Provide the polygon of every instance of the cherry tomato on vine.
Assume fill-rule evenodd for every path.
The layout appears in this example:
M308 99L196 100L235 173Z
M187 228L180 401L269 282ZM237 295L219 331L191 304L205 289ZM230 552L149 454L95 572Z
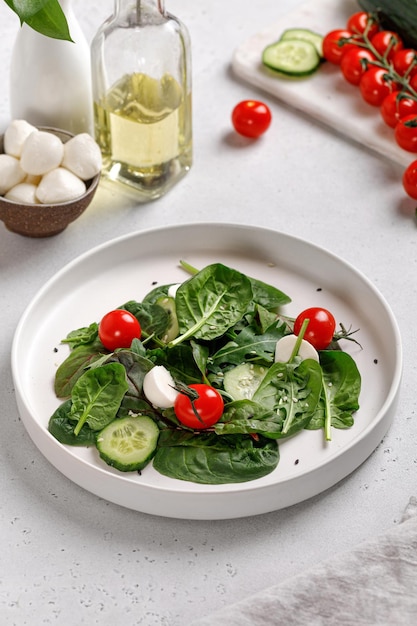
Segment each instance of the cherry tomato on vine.
M403 182L403 186L407 194L413 199L417 200L417 161L413 161L406 169L404 172L402 182Z
M189 388L199 396L193 400L186 394L180 391L175 401L174 410L177 419L185 426L195 429L205 429L211 426L217 422L223 414L224 402L220 393L214 388L206 384L200 383L189 385Z
M386 56L387 59L391 61L396 53L404 47L402 40L399 35L392 31L384 30L379 32L371 38L371 44L381 56Z
M408 76L413 76L417 71L417 51L413 49L409 48L403 48L395 53L392 59L392 63L395 71L401 76L407 75Z
M417 101L411 97L400 91L394 91L387 96L383 101L380 109L381 115L385 123L392 128L395 128L400 119L412 114L417 115Z
M100 340L107 350L113 351L119 348L129 348L134 338L140 339L141 335L141 327L139 321L128 311L121 309L117 309L105 314L99 325L98 333Z
M377 60L375 56L371 51L364 48L355 47L346 51L341 60L340 67L342 73L345 79L350 83L356 86L358 85L362 76L368 68L368 62Z
M410 152L417 152L417 115L413 114L400 119L395 128L395 139L400 147Z
M338 29L331 31L324 36L322 44L323 56L328 62L338 65L340 65L342 57L347 50L355 46L355 43L352 43L353 34L352 31L345 29Z
M378 24L372 17L368 12L359 11L350 16L348 20L346 25L348 30L352 31L354 33L363 35L365 32L370 40L379 30Z
M362 76L360 80L359 86L363 99L370 105L380 107L384 99L393 91L398 90L398 85L394 82L385 69L374 66L369 68Z
M294 334L298 336L304 321L308 319L309 321L303 338L316 348L316 350L323 350L327 348L331 342L335 332L336 324L335 319L331 312L326 309L318 307L311 307L301 312L297 317L295 321L293 330Z
M415 91L417 91L417 72L414 74L412 74L409 80L409 86Z
M263 134L269 127L272 119L271 111L267 105L262 102L254 100L245 100L237 104L232 111L232 122L236 132L244 136L252 138L256 138Z

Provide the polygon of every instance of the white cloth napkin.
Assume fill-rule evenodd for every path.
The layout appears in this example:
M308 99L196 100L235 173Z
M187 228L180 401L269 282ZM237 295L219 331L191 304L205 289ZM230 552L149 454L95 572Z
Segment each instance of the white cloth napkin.
M361 544L354 549L325 561L303 573L206 617L193 622L191 626L383 626L417 626L417 497L411 497L402 520L395 528Z

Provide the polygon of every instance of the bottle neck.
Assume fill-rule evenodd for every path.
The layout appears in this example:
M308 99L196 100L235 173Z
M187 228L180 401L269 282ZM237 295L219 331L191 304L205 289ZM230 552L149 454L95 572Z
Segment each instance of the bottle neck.
M165 0L115 0L115 15L123 15L136 13L138 23L148 19L149 16L154 15L160 15L165 16Z

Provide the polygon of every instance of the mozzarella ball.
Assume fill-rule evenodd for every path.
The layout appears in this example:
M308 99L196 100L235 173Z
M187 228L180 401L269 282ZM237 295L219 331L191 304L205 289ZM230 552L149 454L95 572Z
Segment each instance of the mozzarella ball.
M66 202L74 199L84 194L86 190L86 184L71 172L64 168L57 168L44 175L37 188L36 196L41 203L46 204L52 204Z
M154 406L164 409L174 406L176 398L179 392L174 388L175 384L173 379L169 371L162 365L160 366L155 366L145 375L143 383L143 391L148 401Z
M288 362L291 356L298 338L295 334L291 334L283 337L277 341L275 352L275 362ZM317 351L310 343L303 339L302 339L299 347L298 354L301 360L312 359L319 362L319 356Z
M42 175L60 166L63 157L64 151L64 146L61 140L56 136L51 133L44 131L40 131L29 135L23 145L21 155L21 167L27 174L36 175Z
M4 195L10 189L24 180L26 174L21 167L18 159L8 154L0 154L0 195Z
M80 178L85 181L90 179L97 175L100 171L102 166L102 161L100 148L91 136L87 133L80 133L72 138L64 144L64 153L62 165L78 176Z
M169 286L168 291L167 293L168 297L173 298L175 299L176 293L178 289L181 285L181 283L177 283L179 284L173 284Z
M37 188L36 185L24 182L13 187L5 194L5 198L22 204L38 204L39 202L36 197L36 192Z
M24 120L15 120L10 123L5 132L4 137L4 153L17 157L21 156L23 145L30 134L34 132L38 132L37 128Z

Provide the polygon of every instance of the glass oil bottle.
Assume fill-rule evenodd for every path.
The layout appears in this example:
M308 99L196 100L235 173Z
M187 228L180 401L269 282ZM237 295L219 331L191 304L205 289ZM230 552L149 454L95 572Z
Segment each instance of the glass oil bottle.
M115 0L114 13L99 29L91 45L92 82L94 111L95 138L101 148L103 160L103 175L111 180L123 183L136 190L139 200L146 201L155 199L163 195L188 172L192 164L191 56L188 31L178 19L166 12L163 0Z

